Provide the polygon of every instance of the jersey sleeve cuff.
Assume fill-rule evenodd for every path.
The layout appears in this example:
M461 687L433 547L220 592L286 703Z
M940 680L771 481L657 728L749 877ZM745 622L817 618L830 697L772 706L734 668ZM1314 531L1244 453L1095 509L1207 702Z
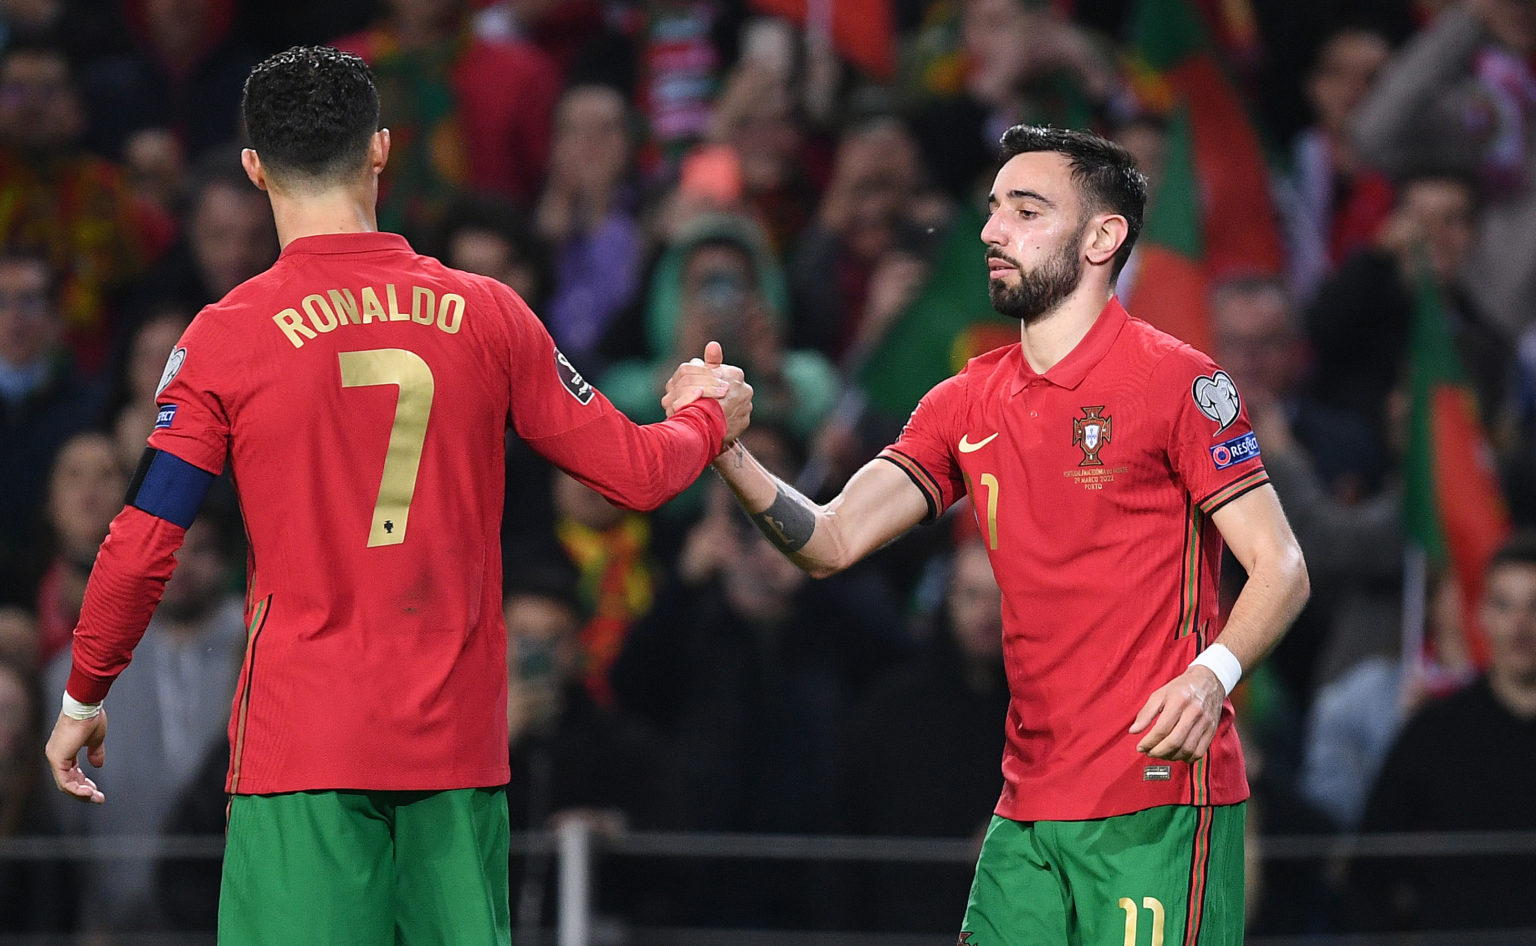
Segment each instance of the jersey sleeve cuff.
M928 522L936 519L940 511L944 507L943 496L936 480L917 461L898 450L888 447L879 454L878 458L894 464L906 475L921 492L927 505L927 513L923 521Z
M1211 515L1223 506L1235 499L1269 482L1269 476L1266 470L1261 467L1246 474L1237 480L1217 489L1198 502L1198 506L1204 514Z
M66 686L66 693L81 703L90 704L103 702L113 682L113 679L104 679L88 673L77 666L72 666Z

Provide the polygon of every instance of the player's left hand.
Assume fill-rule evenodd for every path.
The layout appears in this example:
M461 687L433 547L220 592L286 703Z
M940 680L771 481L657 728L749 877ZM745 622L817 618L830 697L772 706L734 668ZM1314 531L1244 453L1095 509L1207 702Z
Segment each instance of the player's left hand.
M100 769L105 763L104 741L107 731L107 718L104 710L92 719L80 720L61 713L45 748L50 770L59 789L77 800L99 804L104 803L105 797L95 783L82 772L78 759L79 752L84 748L92 765Z
M1202 758L1215 736L1225 695L1223 686L1213 671L1203 666L1193 666L1152 694L1138 714L1129 731L1132 735L1139 733L1155 722L1138 743L1137 750L1154 758L1187 762Z

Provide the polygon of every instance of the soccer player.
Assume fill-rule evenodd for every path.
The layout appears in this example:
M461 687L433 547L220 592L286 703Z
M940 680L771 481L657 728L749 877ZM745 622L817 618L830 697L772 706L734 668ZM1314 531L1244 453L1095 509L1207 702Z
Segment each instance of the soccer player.
M1308 596L1304 560L1266 477L1238 389L1205 355L1125 313L1112 290L1141 226L1147 183L1126 151L1091 134L1019 125L1002 136L1002 156L983 229L992 305L1021 323L1021 342L978 357L924 396L896 443L856 473L832 502L816 505L770 474L738 443L714 463L766 536L812 575L836 573L968 493L1003 594L1005 660L1010 689L1001 794L979 858L959 941L977 945L1239 943L1243 928L1242 834L1247 782L1228 695L1241 675L1275 644ZM1218 624L1216 577L1224 541L1249 575L1224 627Z
M400 236L377 232L375 201L390 143L371 76L361 60L326 48L294 48L258 64L247 80L242 108L253 148L242 153L247 174L270 198L283 251L275 265L200 313L173 351L160 385L158 419L122 510L99 552L74 639L73 667L47 754L58 787L84 801L105 801L76 759L81 748L100 767L108 721L100 703L128 662L174 564L173 555L211 480L229 463L249 533L247 645L230 719L229 821L219 919L221 944L509 943L506 672L499 541L507 426L558 466L621 505L649 510L681 491L747 424L752 389L739 380L720 382L699 366L681 366L669 384L701 400L663 423L638 428L580 377L521 299L502 285L415 254Z

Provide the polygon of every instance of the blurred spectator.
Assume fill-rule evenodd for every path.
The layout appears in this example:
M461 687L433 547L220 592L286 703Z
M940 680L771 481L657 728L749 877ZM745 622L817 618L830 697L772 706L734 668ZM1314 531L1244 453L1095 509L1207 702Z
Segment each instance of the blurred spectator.
M564 93L556 109L549 178L538 204L538 227L555 252L554 283L549 301L539 311L563 353L586 372L599 373L605 366L598 349L614 320L633 305L639 292L645 238L635 214L636 186L631 177L635 127L622 97L610 87L577 86Z
M108 0L0 0L0 52L13 43L23 43L45 38L60 44L73 61L84 62L119 51L126 45L116 5Z
M277 258L280 249L268 197L251 183L240 165L239 147L229 146L210 151L197 166L189 186L186 229L181 238L141 280L134 294L132 313L123 321L136 323L152 310L172 307L195 315L203 307L218 301L238 285L266 270ZM120 339L137 328L137 324L126 324Z
M739 167L742 201L749 214L762 226L772 250L780 260L788 256L797 238L814 215L818 189L812 166L814 151L808 147L804 116L800 114L787 71L779 71L757 58L743 58L728 76L724 88L716 102L710 125L710 139L733 150Z
M224 738L236 679L245 650L246 632L242 600L229 590L228 559L216 521L205 515L193 523L177 556L178 564L154 616L133 656L136 671L114 685L109 711L118 724L109 765L91 774L110 800L105 807L84 806L58 792L51 793L61 825L68 833L92 837L157 835L173 803L189 785L212 747ZM119 932L148 931L160 927L152 887L152 858L142 857L91 862L80 914L82 930ZM45 693L62 693L71 667L67 651L47 665Z
M844 740L841 827L853 834L920 837L974 837L979 842L987 821L980 816L996 802L1001 786L1000 763L1008 696L1002 653L1001 595L984 544L968 535L950 559L942 612L927 651L877 683L852 717ZM860 928L909 933L951 931L970 886L969 871L948 866L881 863L860 869L848 902Z
M656 568L652 553L652 531L649 516L620 508L564 472L554 470L552 494L555 508L554 531L564 555L577 568L580 598L587 616L578 635L581 671L590 695L606 706L613 702L607 675L633 623L650 609L655 594Z
M1355 502L1377 491L1390 458L1383 454L1376 433L1356 414L1345 413L1318 402L1306 390L1309 355L1299 313L1285 284L1277 277L1247 276L1225 279L1211 288L1209 305L1212 322L1215 360L1235 379L1251 413L1274 409L1288 436L1305 452L1322 484L1343 502Z
M116 381L105 419L117 445L120 461L125 469L134 469L139 462L156 419L156 395L169 358L182 334L191 321L191 313L175 308L166 308L151 316L138 327L128 344L126 358L119 362Z
M91 423L101 408L97 388L80 380L61 341L65 322L57 305L57 284L45 258L0 251L0 445L0 483L4 483L8 500L0 506L0 586L0 599L22 597L25 549L42 499L49 469L61 444Z
M958 4L964 93L958 99L937 102L917 115L915 127L926 163L941 186L957 199L979 203L977 188L989 184L1001 132L1020 122L1093 129L1103 109L1119 89L1110 46L1063 16L1050 5L1029 0L963 0Z
M638 421L660 420L662 415L656 393L677 362L698 356L709 339L721 341L728 359L744 368L754 387L754 421L784 425L796 438L808 438L832 408L839 388L836 373L824 356L814 351L785 349L787 293L784 274L771 255L761 230L743 217L712 214L691 222L666 250L653 273L646 306L646 334L653 360L620 362L607 373L599 387L624 412Z
M236 0L120 0L123 16L134 45L133 51L98 61L82 72L81 83L89 117L87 143L97 152L126 162L129 143L137 133L155 129L168 130L192 162L214 147L235 139L240 131L239 108L245 77L259 59L233 30Z
M38 765L44 721L37 679L31 668L0 653L0 839L56 834L46 803L44 769ZM65 865L53 861L0 859L0 934L61 933L71 929L73 883Z
M1459 357L1476 391L1483 422L1491 428L1505 407L1513 368L1513 351L1505 333L1493 324L1472 296L1471 286L1462 275L1472 254L1479 209L1473 184L1458 174L1427 172L1401 182L1394 211L1378 238L1378 246L1357 252L1320 286L1305 316L1316 359L1313 379L1315 395L1328 406L1364 419L1382 434L1387 428L1386 406L1389 392L1405 377L1411 313L1426 279L1431 280L1454 329Z
M1491 652L1489 671L1460 692L1423 708L1403 727L1376 779L1361 823L1364 832L1455 831L1536 831L1536 809L1529 801L1536 796L1536 538L1527 532L1508 541L1488 568L1480 614ZM1536 855L1528 853L1357 859L1345 913L1363 929L1421 930L1506 929L1536 926L1536 900L1530 896L1529 879L1536 874Z
M1285 695L1304 711L1312 697L1321 652L1360 631L1338 621L1359 621L1361 607L1380 605L1394 620L1397 614L1396 579L1402 567L1402 546L1398 526L1400 495L1352 508L1377 491L1388 462L1372 429L1361 418L1323 406L1305 392L1306 347L1288 289L1278 277L1244 275L1217 283L1208 296L1214 339L1213 357L1235 379L1256 430L1267 468L1273 458L1272 483L1293 520L1299 543L1309 554L1309 568L1320 573L1310 601L1264 666L1283 684ZM1383 600L1376 591L1381 584L1391 593ZM1289 734L1294 747L1294 727L1283 728Z
M1460 0L1449 5L1393 59L1355 116L1355 136L1365 161L1400 177L1428 167L1451 167L1482 183L1487 204L1470 239L1476 248L1464 259L1465 291L1508 334L1531 324L1530 301L1536 298L1536 116L1536 77L1531 58L1536 51L1536 6L1525 0Z
M167 246L171 233L171 223L150 206L136 201L120 167L77 148L86 120L67 59L57 47L12 44L0 58L0 204L9 209L0 221L0 249L43 254L64 278L60 301L65 318L64 340L82 370L91 375L103 369L111 338L112 298Z
M538 314L542 314L553 280L550 247L533 226L530 216L514 203L487 194L468 194L454 200L449 206L432 241L436 254L449 266L495 279L512 289Z
M687 149L707 136L725 65L733 58L735 39L743 5L719 0L642 0L634 6L634 21L630 29L637 52L635 94L650 131L651 152L646 155L646 170L651 177L664 178L674 172Z
M552 112L560 80L552 61L527 43L489 41L473 35L466 0L386 0L387 16L365 32L341 38L333 45L362 57L371 65L381 100L381 124L392 132L391 162L382 179L378 221L381 229L417 235L432 231L456 189L485 191L529 204L536 197L546 169Z
M112 518L121 510L128 479L127 471L119 464L114 442L105 434L89 430L67 440L57 453L49 480L46 513L50 543L50 557L37 588L37 610L39 630L39 659L45 666L61 653L67 653L97 549L106 536Z
M862 568L814 584L733 511L723 485L713 481L709 512L689 536L679 563L679 577L662 591L651 611L632 628L610 676L620 703L660 727L687 768L682 803L687 828L695 830L800 833L831 830L836 804L838 726L871 681L907 655L908 643L890 590ZM804 873L787 864L697 863L685 899L695 910L687 921L707 925L751 924L790 927L804 923L818 894ZM759 457L788 457L789 451L769 428L753 427L744 438Z
M34 673L38 667L38 633L36 623L29 611L17 605L0 605L0 661L7 661Z
M507 789L512 830L545 830L563 818L584 817L601 829L623 826L645 830L667 827L676 819L669 809L673 797L658 736L613 708L598 706L583 684L582 650L578 638L582 619L573 576L559 566L520 562L505 586L512 780ZM668 895L655 876L635 876L633 861L602 862L594 887L598 914L623 914L633 919L637 910L655 916ZM547 854L536 854L513 864L513 906L516 925L522 930L534 929L554 919L554 862Z
M1316 122L1298 135L1292 145L1290 194L1275 203L1285 216L1290 238L1290 281L1301 299L1308 299L1320 281L1353 253L1370 245L1392 209L1392 187L1385 175L1363 162L1350 136L1352 118L1390 54L1388 43L1381 34L1362 27L1344 27L1333 32L1322 44L1305 80L1306 93Z
M162 128L148 128L134 133L122 146L122 160L134 198L170 217L178 216L183 209L188 172L185 148L170 130Z
M1395 650L1364 656L1319 689L1305 725L1305 754L1298 783L1304 796L1343 829L1358 830L1368 794L1405 718L1428 698L1443 696L1467 683L1475 673L1462 638L1460 603L1456 583L1443 573L1431 580L1427 595L1425 621L1426 652L1422 655L1403 654L1401 642ZM1374 526L1365 521L1361 537L1370 540Z
M924 174L915 141L903 125L892 119L878 119L846 132L839 143L832 179L823 196L815 219L799 239L791 271L795 308L792 341L797 347L813 348L840 362L852 351L856 360L872 349L896 316L904 310L927 276L936 226L943 223L944 203L920 200Z

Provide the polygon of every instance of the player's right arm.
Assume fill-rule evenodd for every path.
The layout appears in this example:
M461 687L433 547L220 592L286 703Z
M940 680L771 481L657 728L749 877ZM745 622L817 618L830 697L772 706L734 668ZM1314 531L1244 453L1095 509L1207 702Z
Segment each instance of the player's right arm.
M766 469L738 442L714 461L714 467L725 480L756 527L777 548L809 574L819 578L840 572L924 520L929 514L929 500L898 467L883 459L872 460L851 477L840 493L826 505L818 505Z

